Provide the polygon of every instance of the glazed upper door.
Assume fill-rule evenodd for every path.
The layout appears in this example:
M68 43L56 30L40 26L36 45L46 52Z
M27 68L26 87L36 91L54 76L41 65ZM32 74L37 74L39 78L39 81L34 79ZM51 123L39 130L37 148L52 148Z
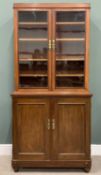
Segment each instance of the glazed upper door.
M28 89L34 88L35 89L45 89L49 90L51 87L51 70L49 65L51 64L51 53L49 49L50 49L51 31L51 26L50 19L51 21L50 11L41 9L37 10L32 9L32 10L25 9L21 11L18 11L17 16L17 27L15 27L16 34L15 39L18 44L16 48L16 63L18 71L17 77L17 88Z
M54 11L54 15L53 21L54 19L53 32L53 53L54 61L53 59L54 71L54 77L55 77L53 81L53 89L59 89L57 90L66 89L76 89L85 88L85 70L86 50L86 11L69 10L65 10L58 10Z
M15 146L14 150L16 150L15 154L15 159L18 158L21 160L48 160L50 157L50 127L49 104L49 100L42 98L43 99L35 98L36 99L30 98L20 98L22 99L17 99L17 101L14 107L15 122L14 123L14 135L16 136L14 139Z
M15 49L15 71L16 85L16 89L35 89L43 91L43 90L47 91L52 90L84 89L88 89L88 60L89 46L88 48L89 40L89 14L87 10L72 9L58 10L60 9L55 10L41 9L26 9L22 10L15 11L15 44L16 42Z

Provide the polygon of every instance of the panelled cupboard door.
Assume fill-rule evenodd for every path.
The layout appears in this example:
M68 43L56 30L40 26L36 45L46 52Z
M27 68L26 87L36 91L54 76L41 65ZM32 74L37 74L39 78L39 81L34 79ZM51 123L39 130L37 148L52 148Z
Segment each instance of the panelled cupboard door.
M53 135L54 159L63 160L75 160L79 159L80 160L85 159L89 159L89 149L90 145L89 140L89 129L90 111L89 113L90 106L89 99L77 98L58 98L55 102L55 111L54 118L55 126L53 129Z
M49 159L49 128L48 124L49 116L49 104L48 100L42 99L38 99L28 98L30 99L25 98L21 98L21 99L16 100L14 108L14 126L13 124L14 130L14 146L13 150L15 150L16 150L16 152L14 151L14 158L17 159L15 158L22 160L42 160Z

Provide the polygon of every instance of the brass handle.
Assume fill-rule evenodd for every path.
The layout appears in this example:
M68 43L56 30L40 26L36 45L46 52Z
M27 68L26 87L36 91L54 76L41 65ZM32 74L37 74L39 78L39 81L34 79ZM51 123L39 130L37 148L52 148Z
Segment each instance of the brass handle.
M52 40L52 47L55 51L56 45L55 40Z
M55 119L52 119L52 130L55 130Z
M50 39L49 42L49 49L52 49L52 43Z
M49 131L50 129L50 119L48 119L48 122L47 127Z

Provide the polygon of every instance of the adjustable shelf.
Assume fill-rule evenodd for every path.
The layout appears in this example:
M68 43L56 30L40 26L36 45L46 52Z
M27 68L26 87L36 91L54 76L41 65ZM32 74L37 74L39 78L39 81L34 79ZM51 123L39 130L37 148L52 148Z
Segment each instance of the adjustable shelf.
M21 25L30 26L28 25L32 26L30 25L36 25L34 26L39 25L47 25L49 23L45 22L20 22L17 24Z
M36 61L34 62L39 61L39 62L42 61L40 62L47 61L48 61L48 59L40 58L41 59L37 58L39 59L35 58L21 58L23 59L19 59L19 61L24 62L28 62L28 61L32 62Z
M84 22L56 22L56 25L84 25L86 23Z
M66 58L65 57L63 58L56 59L56 61L84 61L84 58L68 58L70 57Z
M84 73L81 72L83 71L75 71L69 70L71 71L57 71L56 76L61 77L84 77Z
M85 41L85 38L56 38L56 41Z
M44 72L40 72L42 71L38 72L30 71L31 72L26 71L22 71L20 74L20 77L47 77L48 75Z
M56 77L84 77L84 74L76 74L78 73L72 74L73 73L70 74L66 73L68 74L64 74L58 73L57 75L56 73Z
M47 29L48 28L44 26L40 26L40 29L39 26L33 26L35 27L31 26L20 26L19 29L20 30L32 31L35 30L33 31L37 30L41 30L46 31Z
M84 61L85 60L84 55L67 55L63 54L65 55L57 55L56 57L56 61Z
M27 74L23 73L19 75L21 76L19 77L47 77L49 75L43 74Z
M37 42L43 42L44 41L45 42L49 40L46 38L18 38L20 39L18 40L24 42L25 41L34 42L32 41Z
M86 31L82 30L57 30L58 33L84 33Z

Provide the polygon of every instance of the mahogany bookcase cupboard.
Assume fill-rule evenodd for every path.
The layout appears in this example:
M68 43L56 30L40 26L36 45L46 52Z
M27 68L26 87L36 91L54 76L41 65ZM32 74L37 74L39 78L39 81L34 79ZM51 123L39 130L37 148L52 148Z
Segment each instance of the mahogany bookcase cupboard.
M12 165L15 171L17 171L21 168L27 167L42 168L83 168L86 172L90 170L91 163L90 150L90 122L91 100L91 95L89 91L89 81L88 77L89 65L89 36L90 16L89 14L90 8L89 4L33 4L26 4L18 3L14 5L14 47L15 51L14 58L15 72L14 76L15 80L15 90L12 95L13 105L13 152Z

